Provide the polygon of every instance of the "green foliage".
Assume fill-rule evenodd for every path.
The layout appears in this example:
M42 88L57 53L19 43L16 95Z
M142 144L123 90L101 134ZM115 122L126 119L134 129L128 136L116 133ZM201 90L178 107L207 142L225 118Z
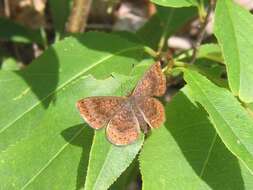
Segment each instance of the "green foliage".
M203 1L191 0L153 0L157 5L157 11L145 25L135 34L123 32L112 33L92 32L70 36L63 39L59 38L26 68L20 70L14 58L1 52L0 89L0 189L74 189L95 190L118 189L127 190L134 180L144 190L162 189L183 190L253 190L253 77L252 57L251 53L253 41L252 15L231 0L218 0L215 15L215 35L219 43L202 44L198 49L195 63L188 65L193 49L172 56L174 61L169 60L169 67L163 68L168 79L174 78L178 81L184 80L187 84L168 102L162 101L166 111L166 121L161 128L152 130L133 144L126 146L115 146L107 141L104 129L95 131L82 120L75 106L78 99L94 96L125 96L130 93L144 73L154 61L154 56L162 50L166 50L166 39L177 32L198 14L202 14L201 9ZM39 31L32 31L11 21L0 19L0 38L15 43L36 43L40 45L44 42ZM54 30L60 38L64 36L64 28L69 12L70 0L60 1L49 0L49 5L54 25Z
M4 140L0 144L0 150L4 150L12 144L29 135L33 127L37 125L42 118L43 114L52 100L56 103L57 99L57 93L63 91L66 87L79 78L86 75L91 74L99 78L109 77L111 73L116 71L121 74L129 74L133 65L138 63L142 56L142 52L143 46L139 44L131 42L121 38L117 35L109 35L101 33L88 33L79 37L69 37L50 48L40 57L33 62L26 70L15 72L2 71L0 74L0 89L8 89L8 91L1 91L0 114L6 117L1 117L0 132L0 138ZM115 41L114 45L106 42L103 46L99 43L105 39ZM16 133L18 135L12 135Z
M65 30L65 26L70 12L71 4L72 0L49 0L49 3L50 11L52 15L54 27L57 34L58 35L63 35Z
M126 147L118 147L108 142L105 137L104 131L100 130L95 134L92 147L90 154L90 158L87 176L86 178L85 189L89 190L92 189L97 189L99 190L108 189L110 186L130 164L133 160L139 151L142 145L144 139L143 137L135 143L130 145ZM99 157L96 155L100 155Z
M24 71L15 73L2 71L0 76L1 80L1 88L4 89L9 86L13 86L7 92L1 91L1 109L1 114L10 113L9 117L1 117L1 153L3 160L10 158L16 153L21 157L15 163L1 162L2 173L1 178L7 177L6 184L1 184L4 189L14 187L18 189L22 187L37 185L41 185L46 188L48 184L42 184L41 179L35 180L39 183L34 183L35 177L42 172L43 168L48 168L47 165L53 161L56 155L56 165L61 157L58 153L75 138L79 137L79 147L83 145L82 138L78 135L84 130L75 107L75 103L78 99L88 96L107 94L113 95L113 89L115 84L122 91L122 87L120 78L102 80L98 81L90 77L84 77L92 73L95 77L98 71L100 79L109 76L114 71L124 74L129 74L133 64L136 64L141 57L142 46L131 42L126 41L116 35L108 35L101 33L88 33L84 36L75 38L71 37L57 44L48 50L28 68ZM107 44L103 46L96 46L96 41L104 38L114 40L118 42L118 47ZM74 181L78 165L68 166L73 169L77 168L68 175ZM78 164L81 155L78 147L80 157L73 157L73 164ZM107 65L108 70L100 72L102 66ZM7 176L4 174L7 169L13 174ZM64 132L66 128L67 139L64 141ZM39 160L34 160L32 154L35 154ZM102 82L103 90L98 88ZM36 147L32 142L37 139ZM74 150L70 150L70 154L75 154ZM81 43L86 40L86 47ZM25 146L30 155L23 149ZM24 176L24 179L19 179L18 176ZM18 169L21 173L13 172ZM63 107L70 107L66 111ZM29 165L30 171L25 169ZM48 117L54 117L54 120L49 119ZM45 115L46 108L49 113ZM57 187L57 180L55 182L55 187ZM64 112L66 114L56 114ZM51 143L55 146L51 148ZM91 132L88 137L91 138ZM86 149L86 155L89 153ZM79 63L85 61L84 64ZM52 100L51 107L49 105Z
M18 67L17 61L13 58L11 57L7 57L9 58L4 58L2 62L1 69L4 70L10 70L12 71L20 69Z
M247 11L238 5L234 4L231 0L225 0L223 1L218 1L216 10L215 15L215 34L218 40L221 47L228 73L228 79L230 87L234 95L238 96L242 101L249 102L253 102L253 88L248 88L253 82L253 68L252 61L253 57L252 53L253 43L252 44L253 38L252 34L253 28L253 16Z
M205 44L199 47L199 51L197 57L200 58L204 58L217 62L222 63L224 62L220 47L216 44Z
M196 6L197 4L197 0L150 0L153 2L159 5L169 7L181 7Z
M237 158L230 153L216 133L208 116L203 108L194 102L194 97L189 94L189 85L177 94L170 103L165 105L166 111L167 121L160 131L156 132L145 142L140 158L141 167L144 183L144 190L149 189L154 189L159 186L159 189L179 189L215 189L219 190L228 189L234 190L243 189L245 183L249 190L253 187L253 177L247 170L238 160Z
M194 71L187 70L185 73L185 79L190 89L192 94L196 100L203 106L208 113L210 117L217 132L229 150L235 154L238 158L244 162L253 175L253 142L252 138L253 130L253 121L244 108L240 104L234 96L226 89L220 88L213 84L201 75Z
M100 131L92 143L92 134L93 130L83 125L79 115L75 107L75 102L84 97L98 95L115 95L122 92L122 83L132 81L131 77L127 77L119 75L118 77L110 78L103 80L98 80L90 76L86 76L79 79L70 84L62 91L58 93L56 102L51 104L39 125L32 125L33 128L27 136L19 140L18 143L13 142L10 146L0 153L2 161L0 166L1 170L0 174L1 178L6 183L1 183L1 189L36 189L41 188L46 189L50 188L57 189L71 189L75 187L79 188L83 186L85 181L85 171L86 171L90 154L90 161L94 163L89 166L89 171L91 167L96 169L103 174L107 171L112 169L113 163L117 162L119 155L121 156L121 164L123 168L118 168L120 165L114 165L119 171L116 176L112 174L108 176L109 180L103 177L97 178L94 182L105 184L107 188L123 171L135 156L140 147L141 143L134 144L127 149L123 148L119 148L112 145L105 140L103 131ZM95 160L91 159L97 151L102 156L100 161L97 156ZM8 162L8 160L15 157L15 162ZM89 153L91 144L93 144L91 153ZM9 171L10 175L6 175L5 171ZM103 170L98 167L104 165ZM53 175L58 172L62 175ZM107 159L103 160L102 154ZM93 176L96 173L92 172ZM109 85L110 89L107 88Z
M210 189L205 183L201 181L189 164L178 146L176 141L165 127L166 126L162 126L160 130L159 128L147 141L144 145L143 149L141 153L140 158L141 172L143 176L143 190L150 190L154 189L158 187L163 190L168 189L169 186L172 189L187 189L185 188L194 189Z

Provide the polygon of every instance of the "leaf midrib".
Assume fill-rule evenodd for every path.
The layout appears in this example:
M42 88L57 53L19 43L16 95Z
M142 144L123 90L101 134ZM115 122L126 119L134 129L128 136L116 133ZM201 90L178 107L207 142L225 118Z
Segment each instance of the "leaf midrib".
M89 70L93 68L103 62L114 57L115 56L126 52L129 51L141 49L143 49L143 46L135 46L133 47L124 49L113 54L108 55L96 62L92 65L84 69L72 77L64 83L61 85L56 89L40 100L35 104L29 108L17 117L11 122L5 126L0 130L0 134L10 127L24 116L39 105L50 97L55 94L73 81L75 80L83 74Z

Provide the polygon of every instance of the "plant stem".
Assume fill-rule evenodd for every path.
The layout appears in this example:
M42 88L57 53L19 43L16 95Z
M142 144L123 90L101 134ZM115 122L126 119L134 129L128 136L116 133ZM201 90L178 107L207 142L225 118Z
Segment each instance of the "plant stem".
M193 52L192 57L190 63L191 64L193 64L195 62L198 51L198 49L202 42L205 34L205 30L208 23L209 19L210 16L212 11L213 11L215 4L215 0L210 0L210 3L208 7L207 13L203 22L201 25L200 30L199 30L197 39L193 47Z
M188 65L187 64L183 62L178 61L174 63L174 66L177 67L187 67Z
M206 14L204 0L199 0L199 1L198 7L199 17L201 21L201 23L203 23L206 16Z
M40 31L42 38L44 49L47 49L48 47L48 42L46 32L44 28L42 27L41 26Z
M158 54L158 53L149 47L147 46L145 46L144 49L144 51L152 57L155 58L157 58Z
M67 32L73 33L77 33L82 32L85 30L86 26L86 24L89 12L91 6L92 0L74 0L71 12L66 29Z

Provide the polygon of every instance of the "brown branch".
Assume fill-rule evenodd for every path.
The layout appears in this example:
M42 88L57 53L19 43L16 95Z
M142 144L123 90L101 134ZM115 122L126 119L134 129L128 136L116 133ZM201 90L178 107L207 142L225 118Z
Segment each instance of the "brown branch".
M90 9L92 1L93 0L74 0L70 16L69 17L68 22L66 27L66 31L71 33L75 33L82 32L85 30L86 26L86 24Z
M196 57L198 52L198 49L202 42L206 31L206 27L209 21L210 16L213 10L214 10L215 4L215 0L210 0L209 6L208 7L206 16L202 24L201 25L200 29L197 36L198 36L196 41L193 46L193 50L192 57L190 63L191 64L192 64L196 61Z
M4 0L4 13L6 17L10 17L11 11L10 12L10 7L9 0Z

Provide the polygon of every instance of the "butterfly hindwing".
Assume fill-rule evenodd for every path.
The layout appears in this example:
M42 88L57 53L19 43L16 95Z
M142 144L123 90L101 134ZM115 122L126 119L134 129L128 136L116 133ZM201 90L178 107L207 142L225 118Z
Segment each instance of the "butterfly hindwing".
M156 62L158 63L153 64L150 68L144 75L143 77L138 83L132 94L134 96L161 96L165 93L166 87L166 79L162 71L161 67L160 62Z
M114 144L117 145L127 145L132 143L136 140L137 140L140 134L140 129L138 121L136 116L135 115L130 103L128 101L125 106L120 109L112 118L109 122L106 128L106 135L109 141Z
M137 106L140 110L140 111L143 115L144 120L146 121L151 128L157 128L161 126L164 123L165 119L165 111L163 106L156 98L150 97L136 97L136 102Z
M91 97L80 100L77 103L77 108L79 109L80 113L83 118L91 127L95 129L99 129L103 127L108 123L111 118L122 106L125 103L126 99L125 97L118 97L102 96L100 97Z

